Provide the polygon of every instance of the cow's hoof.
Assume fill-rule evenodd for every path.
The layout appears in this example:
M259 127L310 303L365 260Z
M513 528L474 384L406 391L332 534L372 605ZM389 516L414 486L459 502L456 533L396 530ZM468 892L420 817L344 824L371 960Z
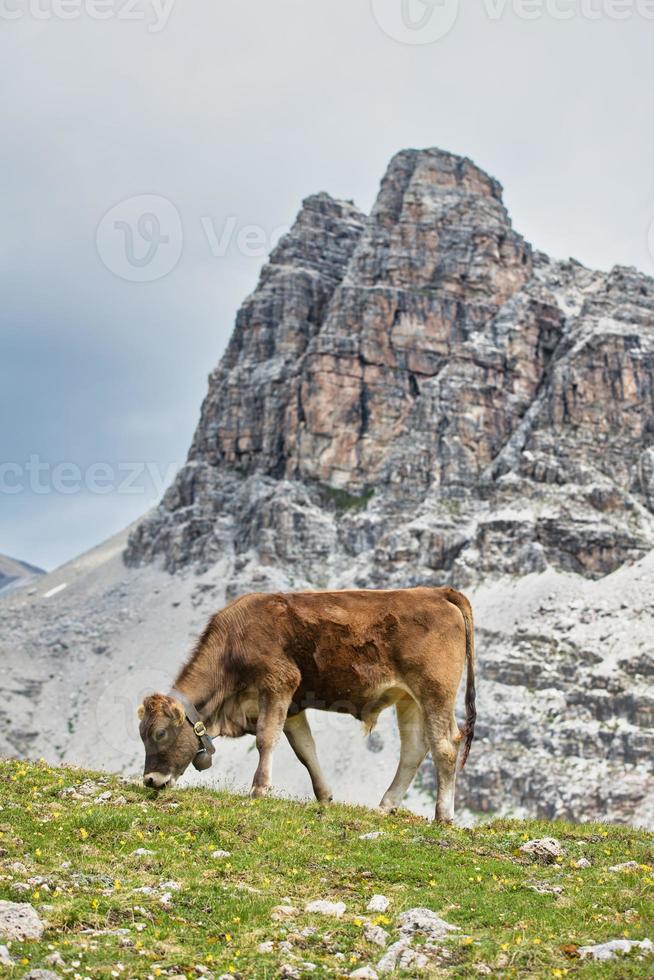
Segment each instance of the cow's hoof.
M393 814L399 809L399 805L389 803L385 803L382 801L377 808L379 812L385 815Z
M269 787L253 786L250 792L250 797L255 799L266 797L269 791Z

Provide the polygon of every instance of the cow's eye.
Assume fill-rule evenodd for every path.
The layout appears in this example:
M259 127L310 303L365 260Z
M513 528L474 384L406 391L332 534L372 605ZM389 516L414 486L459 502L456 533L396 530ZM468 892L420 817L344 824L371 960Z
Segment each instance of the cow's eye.
M165 737L166 733L166 729L161 729L156 732L155 735L156 740L161 740Z

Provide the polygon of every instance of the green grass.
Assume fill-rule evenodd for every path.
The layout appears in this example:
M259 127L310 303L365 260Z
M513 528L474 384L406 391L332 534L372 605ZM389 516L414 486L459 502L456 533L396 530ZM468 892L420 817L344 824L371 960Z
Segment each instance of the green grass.
M435 968L427 976L476 977L483 963L498 977L654 977L654 957L598 964L574 958L575 946L624 937L654 939L654 840L650 833L612 826L500 820L471 829L443 829L405 812L387 818L363 808L292 802L273 798L258 800L203 790L183 789L157 796L136 785L74 769L3 760L0 764L0 898L31 902L49 924L40 942L11 943L10 953L20 964L0 971L16 978L37 967L47 968L46 957L58 950L73 977L142 977L181 974L194 977L196 964L244 978L277 977L282 963L294 962L302 976L337 977L379 959L383 951L364 940L363 919L377 920L396 938L395 922L403 909L426 905L463 931L444 943L453 951L446 971ZM528 861L517 849L525 838L556 835L566 852L558 865L541 866ZM316 898L345 901L347 913L339 920L304 913L305 903ZM87 778L103 781L95 796L75 800L61 792ZM259 953L256 946L264 940L280 941L291 937L297 960L286 952ZM365 912L370 895L381 892L392 902L383 918ZM272 907L289 902L301 911L294 919L273 922ZM537 895L527 885L535 880L560 886L561 895ZM37 885L22 895L11 886L32 877L44 877L49 890ZM179 882L169 907L160 903L162 881ZM637 860L637 872L608 873L608 865ZM583 855L592 860L592 867L579 871L572 862ZM360 841L359 834L382 829L379 839ZM217 848L232 852L228 860L210 857ZM106 802L95 802L97 793L109 790L113 797ZM297 935L308 925L318 928L310 937ZM138 847L155 852L149 857L134 856ZM301 969L303 960L317 965L313 973ZM155 889L150 895L134 891L145 885ZM25 864L25 871L10 868L16 860Z
M368 489L359 494L352 494L345 490L332 487L328 485L319 485L319 490L324 504L331 507L339 514L354 510L365 510L374 495L374 489Z

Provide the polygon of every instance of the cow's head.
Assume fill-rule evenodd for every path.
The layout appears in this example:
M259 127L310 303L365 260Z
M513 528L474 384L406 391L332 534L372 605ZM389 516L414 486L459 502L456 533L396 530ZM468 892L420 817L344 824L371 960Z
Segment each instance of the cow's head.
M185 711L181 703L171 696L157 693L145 698L137 711L140 722L140 735L145 747L145 762L143 780L145 786L159 790L168 787L172 787L198 754L199 744L198 736L191 725L187 722Z

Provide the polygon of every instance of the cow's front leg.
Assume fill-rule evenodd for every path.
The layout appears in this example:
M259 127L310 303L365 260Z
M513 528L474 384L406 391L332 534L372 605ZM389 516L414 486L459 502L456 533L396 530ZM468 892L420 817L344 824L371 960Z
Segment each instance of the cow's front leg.
M319 802L328 802L332 800L332 795L323 775L318 759L315 744L309 723L304 712L300 712L292 717L287 718L284 730L288 741L300 762L306 767L309 773L316 798Z
M272 755L275 747L282 733L291 701L291 696L286 696L265 692L261 692L259 699L259 711L256 730L256 743L259 754L259 762L254 777L251 792L252 797L261 797L266 795L271 786L272 762Z

